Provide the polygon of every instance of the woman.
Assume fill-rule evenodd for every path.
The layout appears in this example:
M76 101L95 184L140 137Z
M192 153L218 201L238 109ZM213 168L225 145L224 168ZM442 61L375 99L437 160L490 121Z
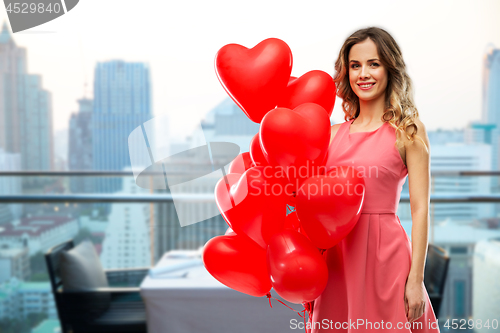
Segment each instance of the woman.
M359 220L353 230L337 245L324 253L329 269L329 280L325 291L314 301L309 326L313 332L333 331L338 332L439 332L436 319L423 282L424 267L427 249L430 168L429 143L423 123L419 120L412 94L412 82L407 74L401 51L394 39L383 29L372 27L355 32L346 40L335 63L337 91L338 96L342 98L346 122L331 126L332 135L326 165L328 170L340 165L353 165L365 178L365 201ZM396 215L401 191L408 175L412 220L412 244Z

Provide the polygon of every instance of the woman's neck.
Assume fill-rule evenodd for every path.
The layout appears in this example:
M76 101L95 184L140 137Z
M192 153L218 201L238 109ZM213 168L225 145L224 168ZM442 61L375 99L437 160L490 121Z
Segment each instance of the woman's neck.
M382 118L385 108L385 99L383 95L379 98L372 100L364 101L360 99L359 101L360 105L360 112L357 118L359 120L355 121L359 124L360 123L369 124L373 122L378 122Z

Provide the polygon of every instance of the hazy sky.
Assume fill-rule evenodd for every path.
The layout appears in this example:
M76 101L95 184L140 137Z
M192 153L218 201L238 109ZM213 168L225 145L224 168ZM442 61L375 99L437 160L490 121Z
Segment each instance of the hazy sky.
M84 81L88 82L87 96L92 97L93 74L95 62L117 59L148 62L152 68L153 109L154 115L170 114L172 135L186 135L189 119L200 118L228 95L218 81L214 69L214 58L217 51L226 44L237 43L249 48L269 37L280 38L290 46L294 60L292 75L299 76L311 70L319 69L332 74L334 61L345 38L357 29L369 26L379 26L389 31L400 45L415 86L417 106L422 120L428 129L464 127L470 120L479 120L481 113L481 78L484 52L489 42L500 48L500 0L485 1L401 1L291 1L257 0L247 1L166 1L82 0L72 11L52 22L13 35L17 44L27 48L29 73L43 75L43 86L52 93L54 130L67 128L70 113L77 110L77 99L83 97ZM333 117L335 122L343 122L343 114L337 102ZM5 6L2 6L2 21L6 20Z

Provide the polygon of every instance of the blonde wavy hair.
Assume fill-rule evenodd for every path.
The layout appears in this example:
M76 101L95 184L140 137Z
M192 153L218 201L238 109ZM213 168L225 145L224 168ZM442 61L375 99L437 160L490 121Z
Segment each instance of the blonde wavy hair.
M401 50L396 42L388 32L378 27L369 27L357 31L347 38L340 51L338 58L335 63L335 69L336 73L333 77L337 87L337 96L343 99L342 105L345 115L344 119L347 121L358 117L360 112L359 99L350 86L348 66L349 62L348 56L353 45L364 41L369 38L376 44L379 57L383 65L387 69L388 75L388 82L385 94L385 109L381 120L390 124L397 131L402 131L412 143L416 137L420 140L428 151L428 148L423 139L417 133L418 129L415 119L419 118L419 114L414 102L412 81L407 73ZM413 126L412 134L408 134L406 130ZM398 148L400 141L398 135L395 144Z

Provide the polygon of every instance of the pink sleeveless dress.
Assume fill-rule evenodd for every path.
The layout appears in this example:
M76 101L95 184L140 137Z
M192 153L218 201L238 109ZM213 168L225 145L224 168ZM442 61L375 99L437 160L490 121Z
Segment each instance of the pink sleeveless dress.
M396 133L389 123L385 123L375 131L366 132L349 133L352 120L342 123L329 148L326 165L327 171L337 165L352 165L365 176L365 200L361 216L353 230L340 243L323 253L329 269L329 279L326 289L314 302L313 313L309 323L312 332L347 332L351 333L374 332L439 332L437 322L427 291L425 291L426 307L423 316L413 323L407 322L404 299L405 286L411 264L411 243L396 214L402 188L408 172L395 145Z

